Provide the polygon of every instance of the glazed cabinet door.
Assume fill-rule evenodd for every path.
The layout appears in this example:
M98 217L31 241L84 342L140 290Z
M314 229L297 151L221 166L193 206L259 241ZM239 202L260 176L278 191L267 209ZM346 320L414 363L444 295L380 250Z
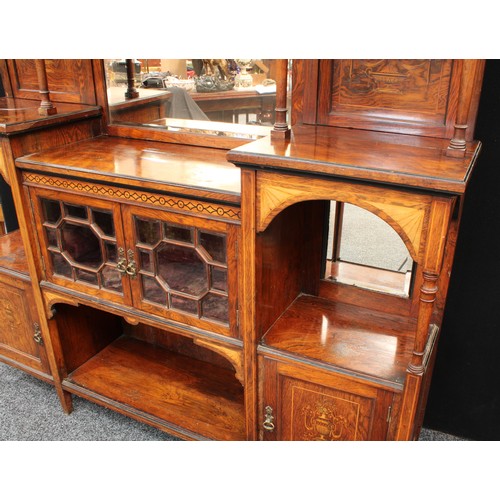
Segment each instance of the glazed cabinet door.
M272 359L260 355L261 392L259 408L261 420L260 438L264 440L309 441L313 440L328 441L376 440L386 440L393 396L391 392L375 388L353 379L316 369L311 366Z
M46 278L50 282L84 293L89 293L110 301L127 304L131 302L130 289L128 280L124 238L121 220L120 205L109 201L31 187L30 192L36 228L43 258Z
M236 226L221 221L205 219L188 215L161 211L144 207L124 206L122 210L127 243L127 255L134 264L135 275L131 277L131 284L134 307L146 312L225 335L237 336L236 314L237 296L236 244L238 233Z

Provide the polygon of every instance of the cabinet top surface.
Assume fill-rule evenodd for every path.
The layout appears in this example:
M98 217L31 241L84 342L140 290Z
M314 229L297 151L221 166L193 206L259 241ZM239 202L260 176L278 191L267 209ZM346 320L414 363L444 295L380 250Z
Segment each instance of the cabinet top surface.
M240 169L226 161L226 151L200 147L102 136L96 138L79 142L16 159L16 164L23 168L86 179L159 189L186 190L193 194L200 196L215 194L217 198L230 202L239 203L240 193Z
M8 98L4 97L0 99L0 134L18 133L36 128L58 123L63 120L67 121L72 115L77 119L84 117L100 115L102 109L98 106L93 106L74 104L56 103L57 114L48 116L41 116L38 111L41 102L36 100Z
M259 166L275 169L282 169L317 175L327 175L423 189L457 193L463 193L471 171L480 149L480 144L477 140L469 144L464 158L454 158L446 155L449 140L361 130L306 125L293 127L290 141L273 140L270 136L236 148L228 152L228 160L242 166Z

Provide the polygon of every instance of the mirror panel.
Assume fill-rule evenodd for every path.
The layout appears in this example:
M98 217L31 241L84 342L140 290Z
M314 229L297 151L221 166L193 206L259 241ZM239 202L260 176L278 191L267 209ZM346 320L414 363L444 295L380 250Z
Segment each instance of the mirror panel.
M403 241L392 227L383 220L367 210L351 204L330 201L330 218L324 279L405 297L409 297L414 263Z
M155 130L164 130L221 137L230 137L253 140L269 134L275 120L276 96L276 59L133 59L129 67L133 81L127 78L127 59L104 59L109 110L109 124L139 126ZM125 97L132 85L136 92L136 97ZM290 87L291 67L289 62L288 88Z

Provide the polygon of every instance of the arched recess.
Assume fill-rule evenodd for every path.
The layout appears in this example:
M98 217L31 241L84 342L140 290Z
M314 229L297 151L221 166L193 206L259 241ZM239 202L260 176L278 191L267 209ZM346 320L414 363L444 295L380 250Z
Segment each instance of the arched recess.
M349 183L334 179L316 179L312 181L296 176L284 174L268 174L264 172L258 176L257 193L257 210L256 227L258 232L264 231L277 214L292 204L308 200L334 200L352 204L372 212L390 225L402 239L412 258L417 263L423 263L425 244L425 232L428 222L431 204L431 197L423 194L408 193L404 191L386 190L380 187L361 184ZM281 176L277 182L276 175Z

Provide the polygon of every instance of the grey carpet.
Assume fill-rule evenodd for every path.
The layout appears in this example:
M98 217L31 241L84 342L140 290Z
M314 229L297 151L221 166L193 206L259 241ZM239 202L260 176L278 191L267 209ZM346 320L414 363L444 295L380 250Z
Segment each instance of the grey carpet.
M174 441L178 439L154 428L78 397L73 397L74 411L67 416L62 410L54 388L48 384L10 366L0 363L0 441ZM420 441L460 441L464 439L428 429L423 429L420 437Z

